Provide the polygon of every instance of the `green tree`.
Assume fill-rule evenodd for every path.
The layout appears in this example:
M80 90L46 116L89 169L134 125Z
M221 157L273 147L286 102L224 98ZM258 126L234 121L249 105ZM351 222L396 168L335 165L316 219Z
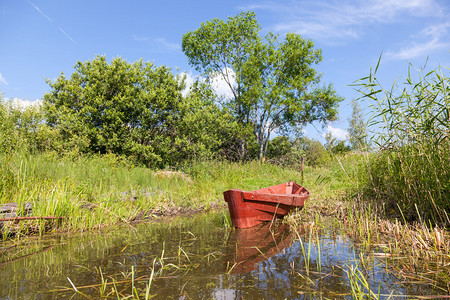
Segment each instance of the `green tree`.
M113 59L109 65L104 56L98 56L91 61L76 63L74 72L69 79L62 74L53 82L47 81L52 90L43 97L49 125L56 127L60 130L63 140L67 142L70 147L77 147L81 152L108 153L122 154L135 157L138 161L147 162L161 162L161 156L154 149L166 146L165 141L167 130L166 123L177 117L178 107L182 87L177 79L172 74L169 69L163 66L156 68L150 63L143 64L142 60L131 64L120 58Z
M364 120L363 116L362 111L357 101L353 101L352 106L352 116L349 122L349 127L348 131L350 144L353 150L359 150L368 149L370 145L368 138L367 129L367 124Z
M299 152L301 151L306 160L306 164L310 166L322 166L327 164L330 160L330 156L324 146L318 141L314 139L310 139L306 137L300 137L295 140L294 143L295 148L297 148Z
M47 126L45 126L43 112L41 106L37 104L25 107L4 99L3 100L0 93L0 152L17 151L23 151L30 152L44 150L45 148L47 138L50 137Z
M292 151L292 143L287 136L278 136L269 141L267 153L268 158L272 158L284 156L290 152Z
M346 142L341 140L336 143L331 150L332 153L335 154L344 154L350 151L351 149L352 148L344 143Z
M184 34L181 47L192 65L210 79L219 76L228 84L233 96L228 100L227 104L232 110L237 121L244 126L251 126L254 136L259 146L258 154L260 158L266 154L271 133L275 131L283 132L310 122L331 120L335 119L337 112L337 104L342 100L333 89L331 85L320 87L320 74L312 67L322 60L321 49L314 49L313 42L293 33L287 34L284 40L279 41L279 36L269 33L264 39L259 36L260 27L253 12L244 12L234 17L230 17L227 22L219 19L214 19L201 24L200 29Z
M170 162L173 165L180 161L198 159L209 159L221 157L232 159L233 156L227 146L228 141L234 137L239 135L239 127L226 108L219 108L215 103L217 96L212 89L210 85L203 82L196 81L190 89L188 94L179 103L180 111L179 118L172 120L169 125L171 134L170 139L171 145L165 155L164 161Z
M334 138L332 134L329 130L324 136L325 140L325 144L324 146L326 150L330 153L332 153L332 149L336 146L337 142L337 140L335 136Z
M343 140L338 140L335 136L334 138L332 134L333 133L329 132L324 135L326 141L325 145L325 149L327 150L330 155L335 154L344 154L350 151L351 147L345 144L347 143Z
M80 152L97 153L113 153L127 156L136 161L159 167L169 164L176 164L182 160L197 157L211 157L214 151L219 151L224 138L220 131L226 131L231 124L229 114L221 112L211 99L215 97L197 83L184 98L181 92L185 86L183 78L174 76L166 66L156 67L152 64L140 61L129 63L120 58L113 59L109 64L104 56L98 56L91 61L79 62L75 65L75 71L69 79L62 74L53 82L47 81L52 90L44 95L44 103L48 124L57 130L66 149L76 149Z

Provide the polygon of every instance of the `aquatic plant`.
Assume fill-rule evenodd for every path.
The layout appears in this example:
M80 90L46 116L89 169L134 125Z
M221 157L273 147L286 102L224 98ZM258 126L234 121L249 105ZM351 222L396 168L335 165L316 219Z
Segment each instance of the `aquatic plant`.
M377 77L377 72L381 59L381 55L377 65L369 75L357 81L355 85L362 94L362 98L368 102L373 113L370 124L373 129L379 128L378 134L374 136L374 142L378 145L379 149L376 155L371 156L364 171L368 176L366 193L369 198L373 198L383 205L388 213L402 211L403 215L407 221L418 220L418 212L424 218L436 224L450 225L450 203L448 199L450 192L450 142L449 138L450 126L450 79L447 68L439 68L426 73L424 68L413 75L410 67L405 81L400 87L395 81L390 89L383 88Z

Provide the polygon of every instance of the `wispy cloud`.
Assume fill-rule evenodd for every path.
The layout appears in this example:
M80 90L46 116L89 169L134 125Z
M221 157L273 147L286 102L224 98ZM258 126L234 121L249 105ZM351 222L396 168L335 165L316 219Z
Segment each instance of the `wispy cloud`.
M441 24L429 26L422 30L420 34L416 38L423 41L420 42L418 41L411 43L407 46L397 51L388 51L386 54L386 58L390 60L400 59L401 60L411 60L418 57L429 54L433 51L439 49L446 48L450 48L450 38L448 32L449 27L450 29L450 22Z
M146 36L139 35L135 34L132 34L132 39L135 41L140 42L144 42L149 40L150 39Z
M154 40L157 42L157 43L165 48L170 51L180 51L181 49L181 48L180 44L176 43L172 43L167 41L166 39L162 38L158 38Z
M32 2L30 1L28 1L30 5L31 5L44 17L50 22L53 23L53 20L47 15L37 6Z
M164 38L160 37L161 38L151 38L147 36L144 35L132 34L132 39L137 42L152 42L161 49L165 50L166 51L177 52L181 50L181 45L178 43L173 43L168 41Z
M366 28L374 24L384 24L397 22L401 22L405 16L429 16L438 17L443 14L443 10L435 0L376 0L370 1L356 0L344 0L340 1L336 0L327 1L321 0L310 0L300 1L294 0L286 4L281 4L277 2L268 2L240 7L241 9L262 10L269 11L282 17L281 22L274 24L272 30L279 32L295 32L316 40L321 40L330 43L330 39L335 41L344 38L357 38L362 37Z
M0 74L0 83L3 83L4 85L8 85L8 83L4 77L3 77L1 73Z
M38 12L51 23L55 25L58 29L64 35L71 41L75 44L77 44L77 42L68 34L59 26L56 25L50 17L46 14L36 5L32 2L28 0L27 0L29 4L35 8L37 12Z
M77 44L75 40L61 28L62 27L57 26L60 31L69 39L75 44Z

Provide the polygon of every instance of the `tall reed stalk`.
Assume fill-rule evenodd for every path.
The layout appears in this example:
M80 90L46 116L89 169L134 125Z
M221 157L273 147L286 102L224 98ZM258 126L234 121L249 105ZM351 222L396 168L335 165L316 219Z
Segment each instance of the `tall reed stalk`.
M370 75L357 81L355 85L362 94L362 99L368 101L373 112L370 124L373 128L378 128L379 133L373 138L379 149L369 162L367 189L369 196L374 197L382 203L388 211L402 211L407 221L418 220L418 211L426 219L436 223L450 225L450 143L449 139L450 123L449 111L450 105L450 77L440 69L433 70L427 73L423 71L417 71L417 75L413 75L410 67L405 82L400 86L395 81L390 89L384 89L377 78L377 72L380 60L373 72L371 69Z

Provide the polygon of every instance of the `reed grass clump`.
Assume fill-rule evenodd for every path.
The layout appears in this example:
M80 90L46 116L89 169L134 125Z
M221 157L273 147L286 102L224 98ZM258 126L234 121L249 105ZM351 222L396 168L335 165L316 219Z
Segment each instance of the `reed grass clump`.
M376 77L379 62L374 71L367 77L360 79L356 84L363 95L362 98L368 101L374 114L371 120L371 128L378 128L379 132L374 141L379 147L378 151L372 156L367 165L368 170L363 173L367 177L365 193L368 198L376 199L378 203L382 204L388 213L395 213L402 216L406 221L419 221L419 215L435 224L450 225L450 142L449 138L450 122L449 112L450 106L450 79L447 73L448 69L437 69L426 73L422 70L412 75L411 66L404 84L400 86L395 82L390 89L384 89Z

